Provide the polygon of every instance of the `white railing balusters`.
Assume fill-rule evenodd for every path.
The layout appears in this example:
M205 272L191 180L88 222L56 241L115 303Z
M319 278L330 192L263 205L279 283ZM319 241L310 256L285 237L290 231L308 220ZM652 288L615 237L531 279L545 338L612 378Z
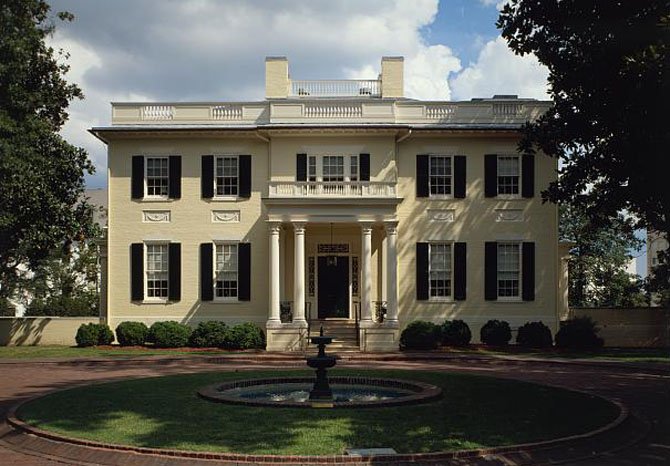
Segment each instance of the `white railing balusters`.
M379 80L293 80L291 83L291 97L298 97L377 97L381 97L381 84Z
M215 106L211 108L212 119L217 120L241 120L243 117L243 107L240 105L222 105L220 106Z
M339 182L299 182L269 181L269 193L270 197L359 197L391 198L396 197L396 182L353 182L349 181Z
M141 116L142 120L172 120L174 117L174 107L166 105L146 105L141 108Z

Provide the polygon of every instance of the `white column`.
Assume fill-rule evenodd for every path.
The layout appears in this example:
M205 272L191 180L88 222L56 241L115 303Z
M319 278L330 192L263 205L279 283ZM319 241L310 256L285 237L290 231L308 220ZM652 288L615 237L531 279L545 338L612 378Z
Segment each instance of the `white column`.
M372 225L368 224L363 224L361 227L362 234L361 243L361 320L370 322L372 321L371 298L371 261L372 243L371 239L372 231Z
M397 274L397 226L394 224L386 224L385 226L387 239L386 243L386 275L387 283L386 287L387 297L387 313L386 320L391 323L398 323L398 297Z
M294 284L293 307L293 321L302 323L306 322L305 317L305 231L305 227L304 223L294 223Z
M269 235L270 263L269 274L270 292L269 315L269 322L276 324L280 324L280 259L279 245L281 225L278 223L272 223L269 227Z

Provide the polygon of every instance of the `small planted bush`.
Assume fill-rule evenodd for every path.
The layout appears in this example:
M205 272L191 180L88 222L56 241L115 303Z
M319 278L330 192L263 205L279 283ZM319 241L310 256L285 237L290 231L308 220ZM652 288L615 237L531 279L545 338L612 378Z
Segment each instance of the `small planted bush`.
M414 350L429 350L437 348L441 338L441 327L431 322L423 321L413 321L402 331L400 339L400 345L401 349Z
M90 324L82 324L78 329L75 338L78 347L87 347L101 345L108 345L112 343L114 339L114 335L111 329L105 324L88 323Z
M507 321L490 320L481 328L480 335L480 339L484 344L492 346L503 346L508 344L511 339L511 330Z
M519 328L516 340L518 345L529 348L547 348L552 346L552 337L551 330L540 321L538 322L528 322Z
M455 320L451 321L447 320L441 325L442 341L442 345L455 346L467 346L470 342L472 335L469 326L462 320Z
M116 329L116 335L118 343L122 346L140 346L145 344L149 331L148 327L143 322L124 321L119 324Z
M590 317L585 316L571 319L564 322L555 337L557 347L566 349L587 350L592 350L601 348L604 344L604 340L598 336L599 329L594 321Z
M225 347L229 334L229 328L224 322L216 321L209 321L205 322L200 322L197 327L193 330L189 340L189 346L194 347L202 348L221 347Z
M147 342L153 343L156 348L175 348L187 346L192 330L188 325L182 324L175 321L164 321L160 322L156 322L150 326L147 338Z
M223 346L228 349L261 349L265 348L266 341L264 332L255 323L247 322L234 326L229 332L226 340Z

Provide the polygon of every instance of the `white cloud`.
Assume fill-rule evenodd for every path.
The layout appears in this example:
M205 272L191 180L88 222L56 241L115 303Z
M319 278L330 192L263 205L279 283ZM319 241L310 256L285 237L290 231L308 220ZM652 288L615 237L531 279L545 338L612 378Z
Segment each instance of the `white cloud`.
M510 0L479 0L483 5L487 6L491 6L495 5L496 8L499 12L505 5L505 4L509 3Z
M516 94L522 97L548 99L547 86L548 70L537 59L534 55L517 56L510 50L502 36L488 42L481 51L476 62L467 67L449 81L455 99L463 100L475 97L490 97L496 94Z

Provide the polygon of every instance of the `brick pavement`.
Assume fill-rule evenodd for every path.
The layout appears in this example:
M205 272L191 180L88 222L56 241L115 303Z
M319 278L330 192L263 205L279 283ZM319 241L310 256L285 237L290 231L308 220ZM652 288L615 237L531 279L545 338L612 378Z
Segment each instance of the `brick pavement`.
M629 432L621 432L620 437L608 440L614 445L592 445L595 449L606 450L619 447L616 451L604 456L566 463L571 466L664 466L670 464L670 367L661 365L599 364L567 364L554 361L530 361L483 357L451 356L440 358L433 357L429 360L402 357L373 360L353 357L339 362L337 367L357 367L392 368L414 370L454 370L544 383L591 392L619 400L630 407L635 424L628 426ZM242 359L230 358L223 359L202 358L135 361L89 361L44 363L27 361L20 364L0 364L0 416L3 420L9 407L21 400L54 390L78 384L132 377L156 376L201 371L224 370L245 370L259 368L304 367L301 359L248 357ZM144 457L137 455L123 459L115 453L92 450L85 459L74 462L55 456L35 456L24 448L19 449L9 441L14 434L4 423L0 428L0 465L22 466L27 465L49 466L67 464L127 464L148 465L197 464L159 457ZM539 463L555 462L561 458L550 452L536 457ZM632 445L626 440L647 428L649 432L642 440ZM496 464L482 459L474 461L461 460L457 464ZM512 456L506 459L513 464L521 460ZM580 447L587 457L589 445Z

